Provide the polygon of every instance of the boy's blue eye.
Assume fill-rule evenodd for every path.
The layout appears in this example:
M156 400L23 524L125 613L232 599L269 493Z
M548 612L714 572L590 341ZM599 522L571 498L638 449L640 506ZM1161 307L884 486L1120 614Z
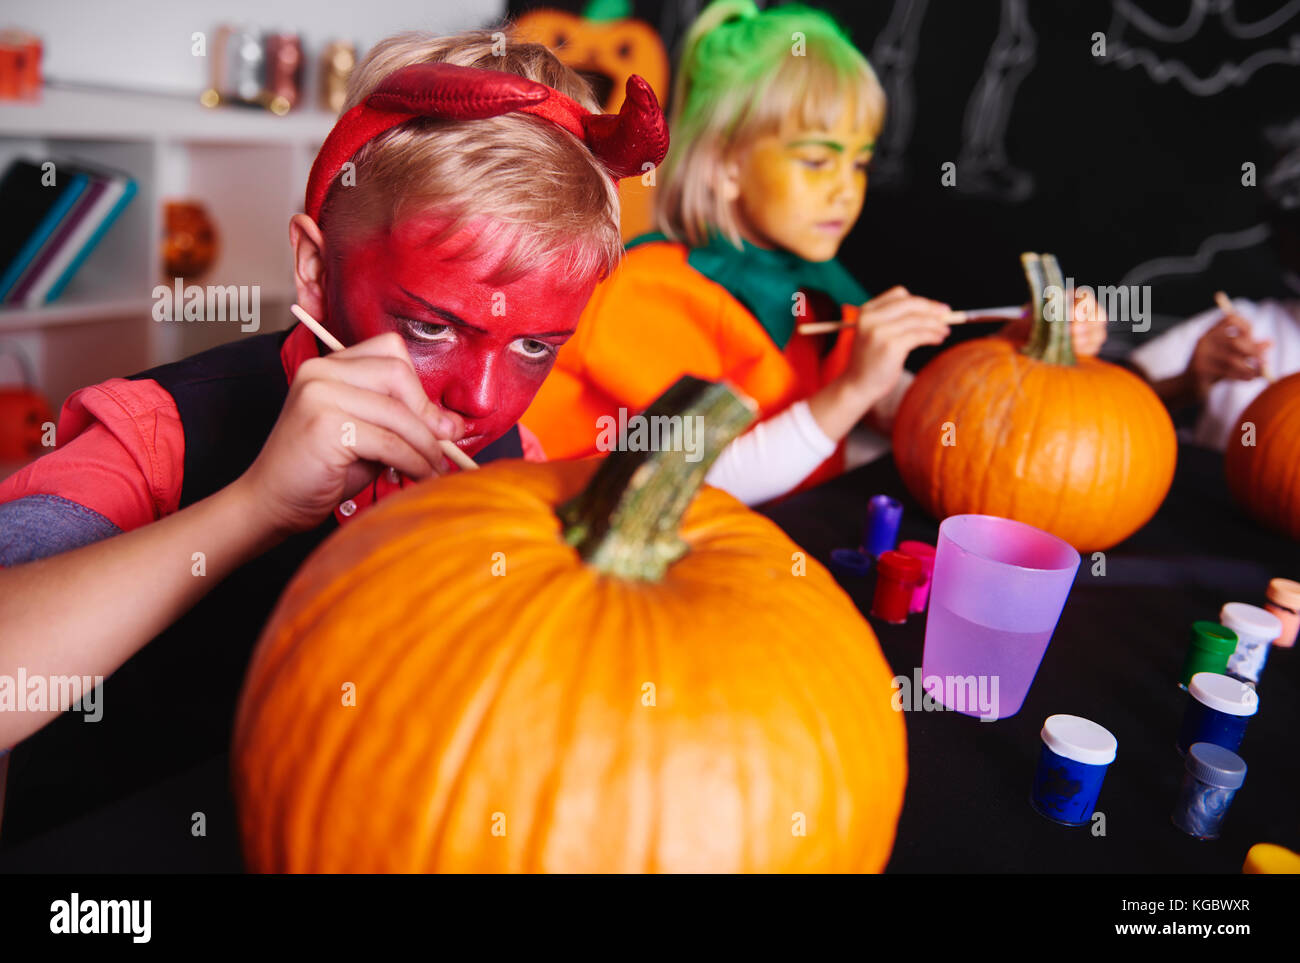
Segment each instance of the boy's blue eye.
M824 158L799 158L799 162L807 168L814 170L823 169L829 162Z

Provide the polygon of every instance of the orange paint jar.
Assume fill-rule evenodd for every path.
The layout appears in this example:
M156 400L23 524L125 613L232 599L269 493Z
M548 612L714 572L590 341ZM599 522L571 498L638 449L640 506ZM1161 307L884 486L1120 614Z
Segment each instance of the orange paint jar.
M1272 644L1281 647L1291 647L1295 645L1300 627L1300 582L1279 578L1270 580L1267 592L1267 601L1264 607L1282 622L1283 632Z

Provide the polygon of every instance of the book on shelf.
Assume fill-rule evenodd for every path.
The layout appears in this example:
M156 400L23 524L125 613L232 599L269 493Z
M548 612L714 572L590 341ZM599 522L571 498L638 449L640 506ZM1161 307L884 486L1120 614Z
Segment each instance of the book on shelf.
M138 187L132 178L115 170L70 163L57 163L53 170L53 184L41 166L29 160L15 160L0 179L0 207L7 215L0 223L0 301L5 305L37 307L56 299L134 196Z

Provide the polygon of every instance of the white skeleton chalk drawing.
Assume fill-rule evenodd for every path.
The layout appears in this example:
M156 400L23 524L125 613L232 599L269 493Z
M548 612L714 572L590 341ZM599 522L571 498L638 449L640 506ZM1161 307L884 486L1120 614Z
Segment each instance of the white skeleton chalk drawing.
M956 189L1017 204L1033 194L1034 181L1027 172L1014 168L1009 162L1005 144L1008 125L1017 90L1036 62L1037 38L1028 21L1027 0L1000 0L998 32L966 106L956 172ZM915 122L916 100L913 72L929 0L895 0L889 19L871 51L870 60L885 91L888 104L888 123L873 158L872 177L874 186L889 188L905 186L909 172L907 157Z
M1157 279L1205 273L1216 256L1226 251L1239 250L1253 247L1266 241L1271 233L1270 225L1263 223L1239 230L1213 234L1203 240L1192 255L1184 256L1163 256L1143 262L1130 269L1122 279L1121 286L1150 284Z
M1211 274L1212 263L1217 256L1225 252L1246 250L1269 242L1273 228L1265 221L1249 227L1212 234L1200 242L1193 254L1181 256L1162 256L1145 261L1130 269L1122 279L1121 286L1159 284L1160 280L1194 275ZM1263 130L1263 140L1281 155L1265 175L1262 187L1270 197L1269 203L1284 212L1300 209L1300 116L1285 123L1267 126ZM1300 294L1300 278L1292 271L1284 269L1282 279L1288 288Z
M1184 19L1171 25L1156 18L1134 0L1112 0L1112 19L1105 33L1106 54L1101 63L1125 70L1140 66L1155 83L1176 82L1189 93L1201 97L1214 96L1233 86L1245 85L1258 70L1271 65L1300 66L1300 0L1287 0L1266 16L1244 24L1237 16L1235 0L1190 0ZM1267 41L1237 62L1223 62L1211 73L1202 75L1164 48L1175 47L1197 37L1211 17L1216 18L1223 33L1239 41ZM1128 40L1128 28L1133 29L1138 36ZM1167 11L1171 4L1162 0L1161 11Z
M896 0L888 21L878 37L869 58L886 95L887 107L886 125L873 153L871 176L873 186L880 188L903 187L907 181L906 155L913 131L915 112L915 93L912 74L919 45L920 30L929 0Z
M986 60L983 72L968 102L963 124L963 143L957 166L956 186L959 191L993 197L1012 203L1022 202L1033 195L1034 182L1030 173L1012 167L1007 157L1005 143L1008 124L1016 93L1022 81L1032 70L1036 60L1037 37L1029 24L1025 0L1001 0L999 30Z

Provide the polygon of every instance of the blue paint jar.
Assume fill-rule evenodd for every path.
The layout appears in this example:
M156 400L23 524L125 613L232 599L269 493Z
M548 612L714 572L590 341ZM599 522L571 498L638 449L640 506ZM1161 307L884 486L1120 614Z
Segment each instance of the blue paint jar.
M1031 803L1037 812L1052 821L1070 826L1087 825L1091 820L1107 769L1116 756L1117 740L1108 730L1094 722L1077 716L1058 714L1047 718L1041 732L1042 745L1031 796Z
M1189 686L1189 695L1177 741L1177 749L1184 756L1192 745L1199 742L1215 744L1234 752L1239 748L1248 724L1258 708L1258 697L1254 688L1245 682L1220 674L1202 672L1194 675Z
M867 555L877 558L882 554L895 548L901 522L902 506L900 502L887 495L876 495L870 499L868 507L868 517L863 546Z
M1178 801L1171 815L1174 825L1185 833L1202 840L1218 839L1224 818L1236 792L1244 782L1247 769L1245 762L1236 754L1220 746L1207 743L1194 743L1186 755L1185 771Z

